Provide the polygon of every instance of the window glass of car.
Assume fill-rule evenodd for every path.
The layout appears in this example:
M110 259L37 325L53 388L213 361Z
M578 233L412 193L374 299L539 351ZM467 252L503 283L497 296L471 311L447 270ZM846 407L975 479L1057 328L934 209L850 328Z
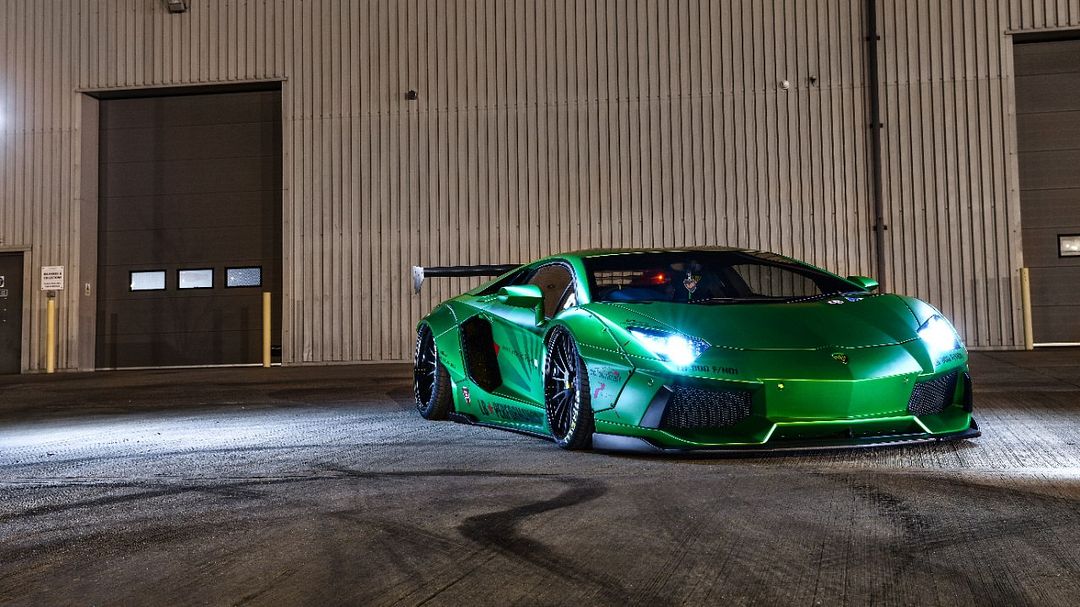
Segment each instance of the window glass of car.
M482 295L494 295L503 287L513 285L523 284L531 274L533 272L532 268L526 267L522 267L493 282L483 289L479 294Z
M585 260L593 301L634 302L672 302L709 304L798 302L827 295L866 291L834 275L799 264L778 255L766 253L732 250L712 251L656 252L632 253L591 257Z
M560 263L554 263L541 266L529 277L527 283L538 286L543 294L544 317L551 318L560 310L569 293L573 291L573 279L570 270L564 265Z
M753 296L775 298L809 297L823 293L814 279L808 275L794 271L779 265L758 263L743 263L731 265L729 271L740 278L745 285L747 292Z

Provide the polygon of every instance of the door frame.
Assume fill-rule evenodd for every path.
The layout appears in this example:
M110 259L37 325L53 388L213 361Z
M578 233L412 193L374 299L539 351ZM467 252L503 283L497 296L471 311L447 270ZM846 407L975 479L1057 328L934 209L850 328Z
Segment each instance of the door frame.
M22 254L23 262L23 285L20 360L20 375L28 372L30 368L30 348L31 316L33 285L31 267L32 248L28 246L14 245L0 245L0 254L6 254L17 253Z
M1014 193L1017 215L1019 254L1017 258L1020 266L1020 281L1024 271L1031 271L1024 256L1023 211L1024 199L1020 188L1019 167L1020 158L1019 143L1019 117L1016 111L1016 102L1018 87L1015 64L1016 46L1051 42L1080 40L1080 28L1071 25L1066 27L1023 30L1006 30L1004 44L1007 48L1008 67L1012 84L1007 93L1011 95L1012 109L1010 113L1011 120L1005 120L1006 127L1011 129L1011 155L1009 170L1017 186ZM1027 329L1022 329L1020 348L1024 348L1023 340L1030 338L1032 348L1061 347L1080 347L1080 342L1035 342L1034 329L1026 338ZM1021 314L1030 318L1035 314L1033 302L1029 300L1025 304Z
M280 361L274 365L297 364L291 343L293 303L290 278L293 256L290 243L285 236L285 227L290 175L287 168L291 152L284 104L289 84L288 76L268 76L230 81L215 81L203 83L149 84L133 87L100 86L78 87L73 90L80 96L82 104L81 145L82 163L80 188L81 192L79 269L81 273L78 318L79 327L77 348L80 371L108 370L112 367L99 366L96 359L98 290L101 286L98 271L99 212L100 126L100 100L181 95L248 92L280 90L280 128L282 160L279 216L283 226L278 236L281 241L281 287L274 304L281 319L274 329L274 336L280 343ZM199 365L193 368L247 366L228 364L224 365ZM150 369L168 368L156 366Z

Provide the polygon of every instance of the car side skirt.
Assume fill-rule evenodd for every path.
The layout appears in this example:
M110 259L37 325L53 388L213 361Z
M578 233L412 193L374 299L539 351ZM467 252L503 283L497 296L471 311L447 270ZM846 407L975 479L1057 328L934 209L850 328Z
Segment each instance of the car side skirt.
M472 415L455 412L448 413L447 419L453 422L461 424L509 431L527 436L544 439L550 442L554 440L551 435L529 429L491 422L481 421Z

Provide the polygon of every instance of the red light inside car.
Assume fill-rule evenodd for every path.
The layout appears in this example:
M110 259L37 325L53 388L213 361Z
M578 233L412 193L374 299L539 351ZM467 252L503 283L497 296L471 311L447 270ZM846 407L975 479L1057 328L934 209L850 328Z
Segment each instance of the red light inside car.
M638 287L665 285L669 282L669 280L665 272L656 270L646 270L631 281L631 286L640 286Z

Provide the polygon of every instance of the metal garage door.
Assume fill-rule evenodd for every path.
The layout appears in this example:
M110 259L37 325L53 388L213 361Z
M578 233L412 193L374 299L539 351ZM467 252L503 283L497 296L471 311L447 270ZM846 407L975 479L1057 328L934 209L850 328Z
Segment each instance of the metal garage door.
M23 253L0 253L0 374L15 374L21 371L23 293Z
M96 360L98 368L253 363L261 360L262 291L273 293L274 344L280 344L281 240L281 165L280 90L113 99L101 100L100 113L99 289Z
M1080 343L1080 39L1015 44L1017 116L1024 261L1030 269L1034 339L1036 343Z

